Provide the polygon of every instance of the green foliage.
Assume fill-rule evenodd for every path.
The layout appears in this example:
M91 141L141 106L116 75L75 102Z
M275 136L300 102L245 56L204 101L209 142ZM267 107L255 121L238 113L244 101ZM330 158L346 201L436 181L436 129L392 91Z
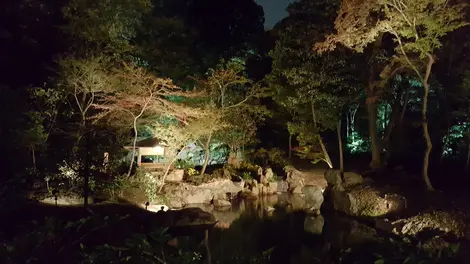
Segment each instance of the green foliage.
M315 125L304 121L305 122L292 123L288 123L289 130L295 133L293 135L297 135L297 139L299 143L299 146L294 148L295 154L301 158L311 160L313 164L317 164L318 162L323 161L327 163L329 162L324 152L321 148L320 141L320 135L318 131L318 127L315 127Z
M187 175L191 177L192 176L193 176L199 173L196 169L192 168L190 168L186 170Z
M250 172L245 171L244 173L243 171L242 178L244 180L249 180L253 179L253 174Z
M98 247L89 253L85 253L85 259L84 263L139 263L176 263L187 264L202 263L202 254L196 251L174 250L176 252L172 252L167 244L172 238L172 237L167 234L167 229L159 229L146 234L136 234L127 239L124 246L115 246L108 244Z
M443 141L444 155L448 157L455 156L453 157L458 157L462 154L461 151L462 149L467 150L468 144L462 139L469 139L470 127L470 122L459 122L459 123L451 126L447 134L443 137Z
M361 53L367 45L375 41L380 33L389 33L393 35L398 45L399 54L406 56L406 52L417 54L422 58L426 57L430 54L434 54L435 50L441 47L440 39L448 33L467 24L463 21L465 14L465 4L448 3L448 1L438 0L422 0L378 1L370 0L366 1L350 0L345 0L342 4L335 23L336 34L328 36L326 42L316 46L321 50L331 50L336 48L336 43L340 43Z
M89 217L67 222L51 217L39 222L35 222L11 241L0 244L0 254L5 257L6 263L30 263L50 261L51 256L56 257L60 254L63 258L67 254L69 262L90 263L157 263L165 259L165 263L185 263L189 264L202 262L202 254L197 250L191 250L189 246L176 250L167 245L172 238L167 232L166 228L153 229L151 232L134 234L130 237L124 237L125 241L111 241L107 244L95 246L89 245L86 239L100 230L109 229L114 225L128 218L130 216L111 216L95 215ZM109 241L113 237L105 237Z
M278 148L272 148L268 149L264 148L258 148L260 149L253 150L250 154L250 161L251 159L254 164L259 164L264 166L269 165L274 166L278 166L282 168L289 164L287 158L286 160L286 156L285 152Z
M182 19L176 17L153 13L146 16L141 27L138 27L138 33L136 41L136 53L141 57L146 59L145 67L148 68L162 76L166 76L171 78L179 85L186 86L189 80L186 77L195 73L201 73L200 67L195 61L196 59L193 50L197 44L198 38L197 33Z
M286 124L289 134L296 136L299 146L297 153L303 158L313 158L314 162L324 160L331 166L328 151L321 135L322 132L335 130L346 105L356 103L359 98L359 92L363 86L360 82L361 73L359 65L361 61L346 51L340 50L333 54L319 54L312 49L313 44L325 34L333 31L332 22L336 16L335 7L339 5L339 1L299 1L289 6L289 17L275 31L277 37L276 46L270 53L273 62L272 71L266 78L276 103L288 114Z
M114 201L118 200L118 198L122 198L125 191L134 189L139 188L145 191L147 187L145 186L140 186L138 181L135 180L135 178L127 177L127 175L118 175L109 180L107 180L98 184L98 190L104 192L109 199L109 200Z
M352 131L347 139L347 143L346 146L350 153L365 153L369 151L370 149L370 143L368 140L364 140L362 136L356 131Z
M109 48L114 52L121 52L131 50L131 43L137 35L138 30L142 25L143 17L152 9L151 1L147 0L140 0L136 1L132 0L118 1L120 2L105 0L107 1L73 0L68 3L63 9L64 16L69 22L64 31L70 35L86 42Z
M323 153L319 147L320 146L308 145L303 145L298 147L297 146L294 150L296 155L303 159L311 160L312 164L316 164L320 162L324 162L328 163L325 156L324 151Z
M182 169L186 169L184 170L191 169L195 165L191 162L187 160L181 159L177 159L179 160L175 161L174 166L175 164L175 168Z
M208 69L205 80L196 78L199 89L203 90L207 96L204 104L223 115L222 120L226 125L215 131L213 137L226 144L229 148L231 152L236 153L240 151L247 145L254 142L256 137L257 126L270 114L266 107L262 105L258 102L259 98L267 96L266 91L258 85L253 85L253 82L245 75L245 61L238 58L233 58L230 60L221 60L215 69Z
M392 109L391 105L386 102L382 102L377 105L377 127L380 134L384 134L387 127L387 126L390 121L391 117Z
M429 263L443 263L455 263L456 259L455 258L459 250L459 244L449 244L445 243L440 245L438 244L435 245L418 242L418 243L413 242L407 238L400 239L382 238L373 245L370 245L367 251L372 253L366 254L359 248L350 248L342 250L339 259L340 259L339 263L363 262L379 264L396 263L412 264Z
M134 176L137 179L135 179L138 184L140 189L145 192L147 198L149 202L153 203L162 200L162 195L158 193L158 187L162 184L162 179L160 179L159 175L150 172L144 169L140 168L138 168Z
M37 148L43 147L45 146L48 135L43 125L45 118L40 112L31 111L27 113L28 121L28 128L24 131L22 131L22 141L23 145L28 147L28 148L33 150Z

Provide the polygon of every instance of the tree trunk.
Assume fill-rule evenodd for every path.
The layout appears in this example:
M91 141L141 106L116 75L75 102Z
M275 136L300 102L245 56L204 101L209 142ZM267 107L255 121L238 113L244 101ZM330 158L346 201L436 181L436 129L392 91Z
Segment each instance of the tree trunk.
M400 115L395 127L396 127L394 134L393 132L394 138L395 138L394 143L390 149L393 149L393 152L396 154L398 149L400 153L401 152L403 148L403 142L404 138L403 134L404 130L404 117L407 109L409 96L409 89L405 94L403 105ZM389 157L392 153L388 153Z
M293 135L289 134L288 145L288 158L291 159L292 157L292 136Z
M90 156L88 152L89 142L88 135L86 129L86 120L85 116L82 116L82 121L79 128L80 132L80 139L79 144L82 148L82 167L81 171L83 175L82 176L84 180L83 187L84 207L88 207L89 185L89 160ZM84 141L83 143L81 142Z
M37 169L36 164L35 149L34 147L31 147L32 161L33 170L36 171L36 167Z
M90 158L89 147L89 141L88 136L85 136L86 145L85 146L85 155L84 174L84 207L87 207L88 205L88 199L90 190L89 189L90 163Z
M318 133L319 143L323 153L324 154L325 162L328 164L329 168L333 168L333 164L332 163L329 155L327 151L326 147L320 134L319 131L315 131ZM313 121L315 129L317 129L317 123L314 105L313 100L311 102L311 108Z
M397 96L394 101L393 103L391 112L388 124L386 126L383 137L382 141L382 145L388 152L388 148L391 135L396 125L397 121L398 117L399 118L401 103L402 96L404 92L401 88L397 92Z
M423 132L426 144L425 155L424 155L422 176L428 191L433 191L434 189L430 181L428 173L429 161L430 155L432 148L432 142L429 133L427 115L428 101L429 89L429 85L428 81L430 76L432 67L435 61L433 56L431 54L427 54L428 58L428 64L427 62L426 72L422 80L424 91L422 110ZM417 70L414 71L418 72Z
M337 124L337 131L338 141L339 149L340 167L340 172L342 176L344 174L344 172L343 147L341 133L341 119L340 119Z
M164 174L162 178L162 183L158 190L158 193L162 193L161 192L165 184L166 178L168 176L170 169L174 162L175 162L182 151L185 150L186 147L183 147L175 156L167 166L167 167Z
M134 164L134 160L137 140L138 136L137 125L137 119L138 118L134 117L133 124L134 135L133 144L131 155L131 159L127 175L127 177L130 177L132 172L132 169Z
M391 156L392 149L391 144L391 138L392 134L396 129L397 125L401 123L404 116L404 112L406 108L408 92L408 90L403 91L401 90L397 92L397 96L392 107L392 111L390 119L388 124L382 141L382 146L386 149L385 156L382 161L385 166ZM401 103L403 96L405 96L405 101L403 105Z
M372 91L368 91L369 95L367 104L368 116L369 130L369 134L371 142L371 149L372 159L370 165L371 169L378 169L381 167L380 146L377 133L377 105L374 97L373 99Z
M205 155L204 163L203 164L200 174L200 176L203 176L206 170L207 166L209 162L210 156L210 144L212 136L212 133L210 133L207 138L206 142L203 147L204 147Z
M376 76L376 68L374 64L375 57L377 53L378 53L382 43L383 34L381 32L379 36L374 43L373 49L369 61L370 66L369 77L369 81L367 89L367 104L369 127L369 134L371 141L371 151L372 159L370 165L373 170L381 168L381 159L380 155L381 151L380 144L377 133L377 95L375 91L376 86L375 82Z
M426 143L426 148L424 157L423 168L423 179L426 185L428 191L430 191L434 190L429 178L428 171L430 154L432 149L432 144L431 139L429 134L427 118L427 109L428 99L429 89L429 85L426 79L423 85L424 89L424 93L422 110L423 128L423 132Z

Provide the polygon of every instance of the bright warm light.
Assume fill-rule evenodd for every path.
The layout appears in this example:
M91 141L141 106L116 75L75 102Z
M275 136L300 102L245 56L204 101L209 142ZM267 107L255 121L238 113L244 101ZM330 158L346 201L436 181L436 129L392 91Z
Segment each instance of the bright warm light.
M150 204L147 208L145 204L141 204L140 206L145 209L152 212L157 212L161 211L165 212L169 210L169 207L167 205L157 204Z
M52 205L63 206L83 206L84 201L84 197L57 197L57 201L54 197L49 197L40 201L40 203ZM89 204L92 204L93 202L92 198L89 197L88 200Z
M157 146L153 148L153 150L156 156L157 155L162 155L163 157L164 153L164 147L160 146Z

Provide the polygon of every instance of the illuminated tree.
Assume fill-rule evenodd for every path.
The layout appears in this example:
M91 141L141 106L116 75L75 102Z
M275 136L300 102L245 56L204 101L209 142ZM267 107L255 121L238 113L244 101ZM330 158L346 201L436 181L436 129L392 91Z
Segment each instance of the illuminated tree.
M239 147L248 142L248 139L251 138L256 130L256 125L257 115L254 115L259 107L254 104L248 104L249 101L253 102L253 99L260 96L260 89L256 86L250 86L253 82L244 75L245 66L244 62L238 59L234 59L225 63L223 59L215 69L209 69L205 79L197 79L199 88L204 90L208 96L205 101L209 107L223 114L225 118L223 119L230 125L219 131L215 130L207 135L203 143L201 144L205 152L205 158L201 173L203 175L209 162L210 150L210 145L214 135L213 133L217 132L219 138L230 146L231 152L237 151Z
M422 175L428 190L434 190L429 180L428 173L429 156L432 148L432 144L427 125L427 107L429 88L429 78L431 74L432 67L435 62L435 50L441 47L440 38L456 29L465 25L464 18L465 4L453 4L446 0L361 0L343 0L335 24L336 33L328 36L325 42L316 44L315 48L320 51L334 50L338 42L358 52L363 52L365 47L376 40L384 33L392 34L397 45L396 49L397 55L392 62L399 62L412 70L423 84L424 93L422 110L423 132L426 143Z
M110 85L109 72L107 72L107 59L93 56L88 58L82 59L74 57L64 57L58 61L60 77L57 82L57 86L67 96L72 113L77 113L73 116L78 116L78 127L73 133L76 143L75 151L82 151L81 173L84 180L84 188L85 206L88 202L89 162L90 164L89 143L89 121L95 118L99 117L100 111L95 111L94 105L101 100L103 96L111 87Z
M334 20L336 1L300 1L288 6L290 16L275 30L278 37L275 48L270 52L273 62L272 71L267 80L274 94L273 98L277 104L284 108L295 119L287 123L289 134L296 135L301 146L297 149L300 155L305 158L313 158L314 162L325 161L329 167L333 167L329 152L321 133L327 130L338 130L337 126L341 116L343 99L357 96L357 87L361 87L357 82L358 71L356 65L359 61L343 50L333 55L320 55L313 51L311 47L321 36L332 31L331 21Z
M161 192L170 169L181 153L189 146L196 143L200 139L205 136L210 135L225 125L219 112L215 112L214 109L205 110L200 108L192 108L191 112L192 116L183 121L179 120L175 120L172 116L167 116L173 121L167 122L154 122L151 126L153 129L153 133L165 142L166 147L165 154L167 165L163 176L162 177L162 182L158 191Z
M29 90L30 96L34 101L33 110L26 112L27 128L20 133L21 143L24 146L28 148L31 153L32 163L33 169L36 170L36 155L37 150L46 150L47 142L51 134L54 130L59 112L59 104L63 103L62 95L58 90L35 87Z
M195 95L194 93L184 92L169 79L159 78L142 68L131 65L124 64L122 68L116 70L109 79L113 78L112 83L113 89L102 96L101 100L96 102L93 106L97 109L104 110L100 115L112 121L113 125L122 124L131 124L134 133L132 154L128 172L128 177L130 177L132 171L135 154L135 148L138 136L138 123L141 121L148 124L153 122L160 116L170 116L181 122L186 122L187 119L199 114L193 110L195 109L178 102L174 102L169 98L176 97L191 97Z

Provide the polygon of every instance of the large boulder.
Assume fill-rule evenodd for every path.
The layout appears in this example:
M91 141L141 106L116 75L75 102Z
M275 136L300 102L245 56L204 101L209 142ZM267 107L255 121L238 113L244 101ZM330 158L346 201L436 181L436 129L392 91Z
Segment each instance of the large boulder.
M288 192L289 188L288 183L285 181L278 181L276 182L277 184L277 192L281 193L285 193Z
M331 186L341 185L344 187L349 187L362 184L363 182L363 177L359 174L352 172L344 172L342 178L341 173L339 170L327 169L329 170L325 171L324 177L327 182L328 186L333 187Z
M267 185L267 189L266 193L269 195L274 194L276 194L278 190L278 182L269 182Z
M184 170L180 169L178 169L171 171L167 176L166 181L169 182L179 182L183 181L184 174Z
M394 221L380 220L376 221L376 227L380 229L392 232L398 235L417 236L421 234L430 233L435 234L432 236L439 235L451 235L460 238L469 238L470 236L469 227L467 223L468 217L459 212L453 211L445 211L439 210L420 214L406 219L401 219Z
M173 199L168 201L168 206L173 209L180 209L184 207L185 205L184 201L181 199Z
M291 187L290 191L292 194L296 194L300 195L303 194L302 189L302 187L300 186L296 186L292 188Z
M172 201L181 201L181 203L185 205L192 204L209 204L213 202L216 196L216 200L227 200L238 195L243 190L239 184L234 184L231 180L227 179L223 179L199 185L198 186L185 183L173 184L169 184L165 185L164 190L165 195L167 199L171 202ZM227 197L223 199L220 197Z
M298 189L303 187L304 185L304 178L302 173L291 166L287 166L283 169L286 173L286 181L288 184L288 188L290 192L291 192Z
M317 186L304 186L302 189L303 195L304 193L304 198L306 202L306 208L308 212L312 212L318 214L320 210L322 204L324 200L323 192L321 188Z
M363 182L363 177L360 175L356 173L352 172L344 172L343 177L343 185L344 187L348 187L362 184Z
M183 200L185 204L204 204L211 203L212 200L214 196L214 194L211 190L207 189L196 189L196 191L193 191L186 194L188 195L184 195L184 193L180 194L183 196L182 199Z
M252 186L251 189L251 194L255 196L258 196L260 193L259 187L257 186Z
M326 170L324 175L325 179L327 182L328 186L332 186L341 185L343 182L341 176L341 174L339 170L327 169L329 170Z
M262 183L266 184L274 180L274 174L271 168L269 168L269 167L265 169L265 173L263 178L264 182Z
M369 186L357 186L346 190L342 185L335 185L331 190L331 194L334 208L339 211L352 216L365 217L377 217L395 214L406 208L406 201L404 197L396 194L382 194L383 191Z

